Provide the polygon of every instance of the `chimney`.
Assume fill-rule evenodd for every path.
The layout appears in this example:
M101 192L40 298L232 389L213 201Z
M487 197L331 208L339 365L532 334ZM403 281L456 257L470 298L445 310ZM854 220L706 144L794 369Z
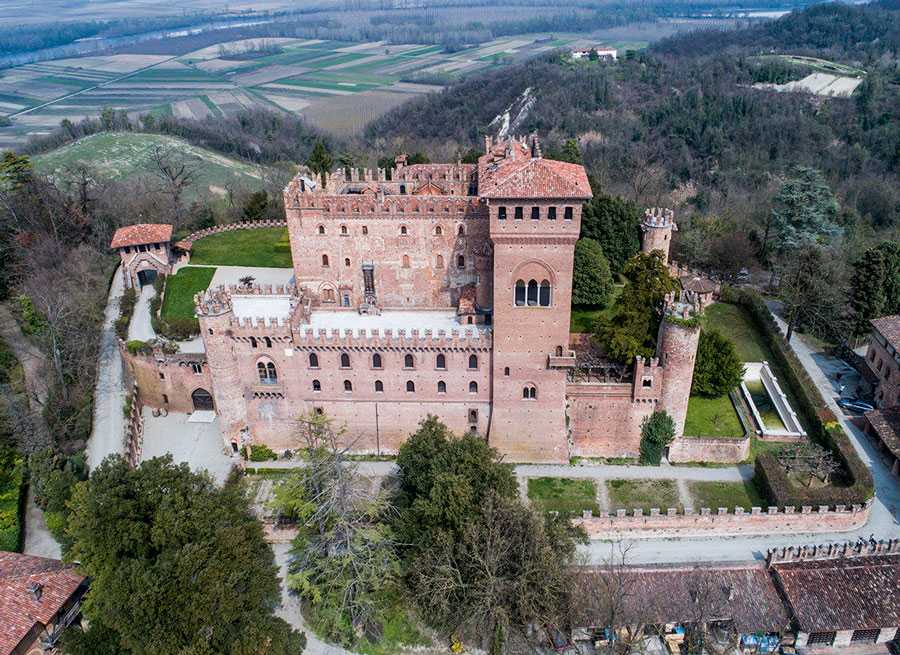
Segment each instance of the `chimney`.
M489 153L491 149L492 145L492 137L489 135L485 135L484 139L485 149L485 154Z
M39 583L35 582L31 582L28 586L28 590L31 595L35 601L40 601L42 595L43 585Z

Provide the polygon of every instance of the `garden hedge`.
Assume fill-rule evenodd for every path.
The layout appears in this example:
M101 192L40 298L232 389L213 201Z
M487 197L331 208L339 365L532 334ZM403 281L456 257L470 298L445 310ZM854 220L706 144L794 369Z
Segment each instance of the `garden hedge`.
M721 295L721 301L739 305L745 308L767 343L777 364L787 377L784 381L792 390L799 405L796 409L802 414L808 427L810 438L831 451L840 468L833 476L832 484L818 488L797 487L791 481L772 453L764 453L757 457L755 468L757 485L773 506L825 506L864 504L874 496L874 485L871 472L859 457L848 437L802 364L784 338L763 299L755 291L725 287Z
M21 458L16 457L12 459L13 465L11 470L2 472L0 476L0 551L7 551L20 552L22 544L22 522L25 500L24 473L24 464Z

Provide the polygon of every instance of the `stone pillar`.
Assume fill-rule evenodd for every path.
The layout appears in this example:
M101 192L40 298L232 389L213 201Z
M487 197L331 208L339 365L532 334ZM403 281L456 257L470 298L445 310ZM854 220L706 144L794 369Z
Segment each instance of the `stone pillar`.
M833 643L833 648L838 648L845 647L850 645L853 632L853 630L844 630L840 631L837 631L835 639Z

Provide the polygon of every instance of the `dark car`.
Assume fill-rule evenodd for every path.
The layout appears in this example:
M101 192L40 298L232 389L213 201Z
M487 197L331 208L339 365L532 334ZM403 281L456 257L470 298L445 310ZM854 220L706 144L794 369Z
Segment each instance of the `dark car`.
M875 409L872 405L863 401L856 399L848 399L842 398L837 401L838 405L842 408L852 412L866 413Z

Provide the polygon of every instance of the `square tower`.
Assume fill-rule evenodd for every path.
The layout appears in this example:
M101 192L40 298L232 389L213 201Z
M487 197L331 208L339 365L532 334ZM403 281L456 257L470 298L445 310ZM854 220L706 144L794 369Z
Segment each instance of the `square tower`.
M574 246L579 236L582 204L592 196L586 173L581 165L543 159L536 138L528 141L512 139L488 146L478 165L478 194L488 209L493 250L493 319L494 333L492 413L489 441L512 461L535 461L560 462L568 460L568 441L565 415L567 367L575 362L569 351L570 312Z

